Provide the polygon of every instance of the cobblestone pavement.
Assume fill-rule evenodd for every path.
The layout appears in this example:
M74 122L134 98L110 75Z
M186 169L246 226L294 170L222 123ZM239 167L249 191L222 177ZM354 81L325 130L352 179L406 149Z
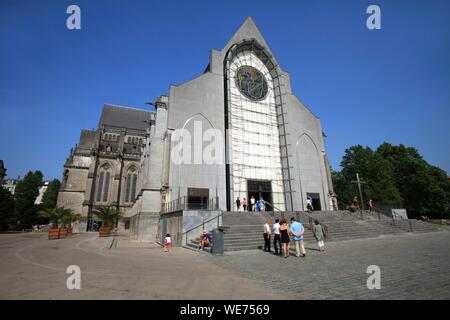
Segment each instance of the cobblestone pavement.
M445 299L450 299L450 232L393 236L374 239L361 239L327 244L327 252L319 253L314 245L307 244L307 258L290 257L285 259L258 250L250 251L232 252L222 256L216 256L176 247L170 254L164 253L159 246L120 239L117 249L105 250L106 239L99 239L95 234L80 234L68 239L48 241L44 234L22 234L10 235L0 234L0 299L229 299ZM66 286L66 267L73 264L81 267L81 290L68 290ZM368 276L366 272L369 265L378 265L381 269L381 290L368 290L366 284Z
M305 258L290 257L286 259L259 250L231 252L221 256L202 255L203 259L239 275L254 279L282 294L291 295L296 299L438 299L450 299L450 232L438 232L440 233L411 234L388 236L371 239L361 239L328 243L326 253L320 253L314 244L306 244L307 254ZM381 290L368 290L367 285L368 274L366 269L371 265L378 265L381 271Z
M108 239L98 238L97 234L93 233L75 235L68 239L48 240L44 234L34 233L25 234L0 234L0 299L157 299L185 299L189 300L204 299L280 299L284 296L272 290L265 290L263 286L255 281L215 266L200 265L199 253L175 247L171 253L164 253L161 247L153 244L132 242L120 237L117 249L105 250ZM78 265L81 270L81 290L69 290L66 285L67 278L71 275L65 272L69 265Z

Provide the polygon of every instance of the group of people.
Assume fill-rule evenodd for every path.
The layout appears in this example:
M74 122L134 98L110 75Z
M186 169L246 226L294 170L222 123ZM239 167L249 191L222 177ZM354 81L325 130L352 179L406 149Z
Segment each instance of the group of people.
M255 197L251 195L250 201L250 205L248 205L247 199L244 197L241 201L239 197L237 197L236 202L237 211L241 211L241 205L243 210L244 211L249 211L256 212L265 211L266 209L266 203L262 196L260 199L256 201Z
M356 210L360 210L360 208L358 198L357 196L354 196L351 204L349 209L351 212L355 212ZM375 206L374 202L372 199L368 199L370 200L367 203L367 207L369 211L370 212L372 212L374 210L374 206Z
M305 229L303 225L293 217L291 217L289 225L285 219L280 220L276 219L274 224L270 227L270 221L266 220L263 228L264 244L264 251L271 252L271 239L273 234L273 242L276 255L284 256L284 258L289 258L289 247L291 236L295 244L296 254L297 257L305 257L306 253L303 241ZM325 251L325 247L324 242L326 238L326 230L317 219L314 221L314 225L312 231L321 252Z

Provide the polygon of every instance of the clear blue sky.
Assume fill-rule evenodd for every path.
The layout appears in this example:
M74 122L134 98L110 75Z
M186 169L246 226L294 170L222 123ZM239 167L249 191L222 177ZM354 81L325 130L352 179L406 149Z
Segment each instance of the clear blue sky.
M450 116L450 1L443 0L423 1L272 1L199 1L39 0L0 0L0 159L4 160L10 177L22 176L29 170L41 170L47 179L60 178L64 161L70 149L78 140L81 129L96 128L103 104L108 103L145 108L144 101L153 101L159 94L167 94L169 85L182 83L202 73L207 65L211 48L221 49L248 16L252 16L284 70L290 72L294 92L321 120L323 129L327 135L326 146L333 169L338 169L345 148L357 144L367 145L374 148L384 141L416 147L428 162L450 172L449 124ZM371 4L380 5L382 15L382 30L371 31L366 28L366 8ZM82 14L81 30L69 31L66 27L66 8L71 4L80 5Z

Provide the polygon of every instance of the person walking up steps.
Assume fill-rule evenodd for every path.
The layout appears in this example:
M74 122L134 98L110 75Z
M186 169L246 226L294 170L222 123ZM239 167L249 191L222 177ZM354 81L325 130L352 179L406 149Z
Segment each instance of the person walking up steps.
M280 234L282 246L282 250L285 258L288 258L289 254L289 246L290 238L289 240L290 229L285 219L284 218L281 222L280 230Z

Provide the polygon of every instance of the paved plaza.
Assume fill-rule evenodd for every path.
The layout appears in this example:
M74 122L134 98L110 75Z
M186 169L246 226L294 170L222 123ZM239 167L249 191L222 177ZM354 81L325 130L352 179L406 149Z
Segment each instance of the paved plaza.
M292 255L286 259L261 251L257 252L253 251L232 252L223 257L214 257L204 256L207 260L233 272L260 281L281 294L293 294L296 299L450 299L450 232L445 232L421 234L407 234L392 236L383 236L371 239L359 239L327 243L327 251L323 253L319 252L316 246L310 244L306 245L307 256L298 258ZM367 281L371 274L367 274L367 268L373 265L379 266L381 273L381 289L369 290L367 286Z
M450 299L450 252L449 248L450 232L394 236L327 243L327 252L321 254L314 246L307 244L307 258L290 257L285 259L258 250L231 252L220 257L176 247L171 253L164 253L160 247L154 244L134 242L119 236L118 247L110 250L105 249L108 239L100 238L94 233L75 235L68 239L48 241L43 233L9 234L0 234L0 299L7 299L316 299ZM81 270L81 290L69 290L66 286L68 265L78 265ZM381 269L381 290L367 290L366 281L369 276L366 272L369 265L378 265Z

